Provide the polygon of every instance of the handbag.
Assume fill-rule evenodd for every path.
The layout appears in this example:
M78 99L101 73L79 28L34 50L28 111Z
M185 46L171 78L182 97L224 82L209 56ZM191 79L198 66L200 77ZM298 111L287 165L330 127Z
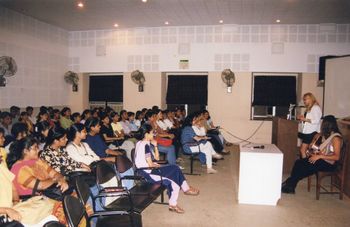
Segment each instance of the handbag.
M156 139L159 146L160 145L165 147L168 147L172 145L173 141L171 139L163 138L158 138Z
M72 194L74 188L70 186L69 187L65 192L62 192L57 183L52 184L51 186L43 190L38 191L38 185L40 181L38 180L36 180L35 185L33 189L32 195L34 196L38 192L43 195L44 195L49 198L58 201L63 201L64 196Z

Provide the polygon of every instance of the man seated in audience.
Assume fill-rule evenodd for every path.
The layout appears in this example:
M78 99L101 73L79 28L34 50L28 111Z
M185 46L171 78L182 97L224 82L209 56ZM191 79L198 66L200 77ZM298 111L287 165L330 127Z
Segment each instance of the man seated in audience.
M61 111L60 126L65 129L68 129L73 123L74 122L70 119L71 113L71 109L67 107L64 107Z
M138 131L139 127L139 126L136 125L135 120L135 113L133 112L129 112L127 113L128 115L129 128L130 128L132 132L134 132Z
M118 149L120 148L125 150L128 158L131 159L131 150L135 148L134 143L128 140L127 140L122 136L117 135L119 134L114 133L113 129L110 123L110 119L108 115L106 114L101 114L101 125L100 134L108 146L113 149L114 148ZM110 115L115 117L114 112Z
M84 142L86 142L91 148L100 158L104 158L108 156L108 155L113 156L123 155L122 154L122 152L113 150L108 147L101 137L99 133L101 128L100 122L98 118L90 118L85 122L85 126L88 133L88 134Z
M12 126L11 133L15 141L19 141L20 140L24 138L28 135L28 129L26 124L25 123L17 122ZM6 152L9 153L10 151L10 147L11 145L14 141L11 141L5 148Z
M1 127L4 131L5 137L12 137L11 133L12 123L12 118L9 112L2 112L0 116L0 129Z
M23 123L27 125L28 133L31 134L32 134L34 130L34 126L27 113L28 112L21 112L19 120L19 122Z
M33 124L37 123L36 122L36 120L34 116L33 115L34 108L31 106L27 106L26 109L27 114L29 119L30 119Z
M58 109L53 109L50 114L50 120L49 122L51 127L60 127L60 110Z
M125 135L131 137L133 137L132 132L130 126L130 124L128 120L128 115L126 110L121 110L120 113L120 123L123 129Z
M143 125L144 121L144 115L142 111L137 111L136 114L135 118L134 123L138 129L142 126L140 125Z
M20 108L17 106L11 106L10 109L10 113L12 118L12 122L13 124L17 122L18 122L18 121L20 114Z

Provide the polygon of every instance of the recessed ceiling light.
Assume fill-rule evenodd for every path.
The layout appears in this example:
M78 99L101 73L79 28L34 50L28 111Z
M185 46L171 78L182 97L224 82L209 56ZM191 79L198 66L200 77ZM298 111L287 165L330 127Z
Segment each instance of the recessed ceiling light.
M77 6L80 8L83 8L84 6L85 5L81 2L78 2Z
M164 22L165 25L169 25L169 22L167 21Z
M115 22L114 27L118 27L120 26L116 23Z
M221 25L224 21L223 20L219 20L219 22Z
M277 18L276 23L280 23L281 21L282 20L278 19Z
M146 3L148 1L146 0L142 0L142 2Z

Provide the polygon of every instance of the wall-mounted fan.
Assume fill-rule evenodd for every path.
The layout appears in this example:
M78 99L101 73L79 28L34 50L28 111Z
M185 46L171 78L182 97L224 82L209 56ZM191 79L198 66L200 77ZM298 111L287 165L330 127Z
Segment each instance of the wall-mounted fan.
M143 72L139 71L140 70L136 70L131 73L131 77L132 81L138 85L138 88L139 92L143 92L144 91L144 87L145 79Z
M78 90L78 86L79 78L78 74L72 71L68 71L64 74L64 78L67 83L72 84L72 88L73 92L77 92Z
M227 92L230 93L232 92L232 87L235 81L235 76L234 71L233 73L230 69L226 69L222 71L221 76L221 77L223 81L227 86Z
M15 60L11 57L7 56L3 56L1 57L0 58L0 87L2 87L6 86L6 77L9 77L14 76L17 71L17 66Z

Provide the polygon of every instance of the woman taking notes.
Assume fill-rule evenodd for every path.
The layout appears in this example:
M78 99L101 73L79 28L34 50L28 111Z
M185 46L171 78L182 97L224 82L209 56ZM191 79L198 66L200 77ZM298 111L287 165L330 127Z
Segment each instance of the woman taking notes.
M312 140L317 133L320 132L320 128L322 113L321 109L315 97L312 93L306 93L303 97L303 101L306 108L304 115L302 115L298 116L298 120L301 121L302 125L302 132L300 132L298 136L301 140L302 138L302 143L300 148L301 158L305 158L307 149Z

